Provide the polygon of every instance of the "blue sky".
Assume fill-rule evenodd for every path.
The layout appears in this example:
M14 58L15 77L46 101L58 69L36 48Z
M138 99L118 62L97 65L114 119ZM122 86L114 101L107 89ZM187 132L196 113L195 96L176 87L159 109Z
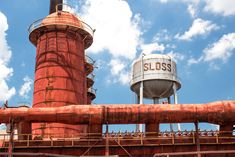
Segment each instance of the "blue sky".
M158 53L172 55L177 62L178 70L178 74L181 80L182 87L179 91L179 103L203 103L220 100L235 100L235 54L235 1L227 0L220 1L216 0L131 0L125 1L121 0L70 0L66 1L73 6L82 19L96 29L94 40L94 44L85 52L96 61L95 80L96 81L94 86L97 90L97 97L94 102L96 104L128 104L135 103L135 96L131 91L129 85L129 75L132 62L139 57L141 52L148 54L153 53ZM25 0L17 1L1 0L0 5L0 71L3 71L0 75L0 101L9 100L9 105L14 106L24 103L31 104L32 100L34 72L35 58L35 47L29 42L27 29L32 22L36 20L47 16L49 7L49 0ZM146 99L145 103L150 103Z

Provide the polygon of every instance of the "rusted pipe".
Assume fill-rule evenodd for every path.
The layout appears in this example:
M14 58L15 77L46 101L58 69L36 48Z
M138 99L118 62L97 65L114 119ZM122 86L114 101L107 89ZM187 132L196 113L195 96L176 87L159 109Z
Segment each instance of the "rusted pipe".
M24 108L0 109L0 123L7 123L9 120L9 118L14 119L14 122L26 121L31 122L53 122L73 124L106 124L107 122L110 124L127 124L150 123L175 123L198 122L207 122L222 125L231 124L235 124L235 101L219 101L215 102L206 104L176 104L172 105L170 104L136 105L138 104L130 105L74 105L61 107L45 108Z

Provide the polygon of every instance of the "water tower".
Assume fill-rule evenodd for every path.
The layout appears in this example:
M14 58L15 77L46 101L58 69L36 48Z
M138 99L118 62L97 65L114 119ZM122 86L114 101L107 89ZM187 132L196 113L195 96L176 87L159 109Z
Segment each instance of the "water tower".
M177 76L177 72L176 63L173 59L173 58L167 55L159 54L151 54L149 55L143 55L133 63L132 71L131 86L131 90L136 93L138 99L138 103L143 104L143 98L149 99L153 99L154 104L159 104L159 100L163 98L167 98L168 99L168 103L170 103L170 96L174 94L174 103L177 104L177 90L181 88L181 84ZM146 132L155 132L159 130L159 125L153 124L146 124ZM137 130L142 130L139 128L137 128Z

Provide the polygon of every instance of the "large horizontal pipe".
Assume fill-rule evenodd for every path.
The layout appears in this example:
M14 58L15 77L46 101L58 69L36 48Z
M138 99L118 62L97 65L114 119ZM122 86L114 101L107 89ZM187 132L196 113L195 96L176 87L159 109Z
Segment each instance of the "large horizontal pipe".
M0 123L8 123L12 118L16 123L21 121L30 122L53 122L73 124L126 124L149 123L170 123L203 122L207 122L211 123L224 125L225 124L234 124L235 120L235 101L220 101L206 104L166 104L136 105L138 104L130 105L74 105L61 107L45 108L10 108L0 109Z

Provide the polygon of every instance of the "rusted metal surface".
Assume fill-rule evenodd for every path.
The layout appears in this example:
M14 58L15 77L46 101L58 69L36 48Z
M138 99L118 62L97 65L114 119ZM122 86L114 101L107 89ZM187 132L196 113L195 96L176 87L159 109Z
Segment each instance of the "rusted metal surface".
M163 157L178 156L193 155L199 155L206 154L204 155L208 154L207 155L209 154L216 155L214 154L218 155L222 154L223 155L228 154L232 155L230 154L235 154L235 150L225 150L221 151L197 151L193 152L195 151L185 152L180 152L170 153L166 153L154 154L154 156L152 157L159 157L157 156Z
M28 29L28 30L30 34L29 39L36 47L38 38L39 37L43 34L52 30L57 30L66 31L75 32L79 33L82 38L84 42L84 47L85 49L91 46L93 42L93 37L94 31L89 25L82 21L81 20L81 19L76 16L75 15L68 12L60 11L62 12L56 12L47 16L46 18L41 19L37 20L30 25Z
M53 107L64 106L72 104L87 104L86 81L86 73L84 67L84 51L83 40L79 34L70 32L65 32L55 31L46 33L38 39L36 60L34 88L33 107ZM55 132L68 133L85 132L86 128L79 126L70 126L62 124L43 124L33 124L33 132L37 133L42 132L40 133Z
M58 135L54 133L48 134L43 137L38 136L40 135L24 134L14 134L14 148L23 148L28 147L35 148L34 143L41 142L45 143L36 147L52 146L50 147L65 146L70 147L89 146L89 141L92 142L103 141L103 143L97 143L92 147L106 146L105 142L107 138L108 133L108 138L111 146L118 146L120 143L124 146L139 146L143 145L147 146L168 145L177 145L182 144L195 145L197 148L197 142L196 138L200 139L200 146L207 144L218 144L222 143L227 144L235 144L235 136L230 137L222 136L225 133L221 131L216 131L210 130L212 131L198 131L198 133L195 131L182 131L172 132L168 131L162 132L129 132L121 133L123 132L101 133L100 134L96 133L71 134L67 137L57 139ZM0 148L8 148L11 134L0 134L0 139L4 144ZM235 132L230 132L231 135ZM23 139L22 137L26 137ZM30 137L34 136L34 138ZM116 140L118 143L117 145Z
M106 124L108 121L108 124L126 124L149 123L149 124L156 123L176 123L199 122L207 122L222 125L234 124L235 120L235 101L219 101L206 104L178 104L170 105L172 104L135 105L93 105L95 106L87 105L74 105L61 107L39 108L30 108L32 109L23 108L1 109L0 112L0 123L7 123L10 117L16 122L24 121L37 122L56 122L72 124Z
M25 143L21 141L14 143L15 147L14 152L34 152L59 154L80 156L92 146L93 146L86 155L95 156L100 156L104 155L105 151L105 139L103 139L97 143L97 140L89 139L86 141L83 139L72 140L74 145L72 146L72 142L69 140L58 139L53 141L53 145L51 146L51 140L45 141L31 141L29 147L21 147L19 146ZM196 145L192 143L186 143L190 140L184 139L180 139L181 143L176 142L175 144L170 144L166 141L159 139L154 139L150 138L149 140L144 139L142 145L139 140L135 140L135 138L126 138L119 141L119 143L131 156L136 157L144 156L145 157L153 157L154 154L167 153L185 152L192 151L196 151ZM212 151L235 150L235 145L233 141L233 144L226 142L222 141L218 144L212 143L212 139L210 141L201 145L202 151L208 150L206 151ZM129 157L129 155L119 146L117 142L110 137L109 139L110 145L110 155L114 155L117 154L121 157ZM207 157L234 157L232 152L228 153L220 154L217 156L215 154L206 156ZM0 148L0 152L5 152L5 148ZM187 157L183 155L179 157ZM188 157L192 156L187 156Z
M146 124L145 127L145 131L148 132L159 132L159 124L153 123L151 124ZM151 135L152 134L148 135L151 136Z
M168 152L197 151L197 146L196 138L200 138L201 150L235 150L235 141L232 130L235 122L235 101L222 101L206 104L182 104L172 105L168 104L138 105L97 105L93 106L89 105L95 97L95 91L92 91L93 79L88 76L94 69L92 60L85 58L84 49L90 47L93 41L93 36L94 30L75 15L63 10L63 5L59 5L64 0L51 0L50 11L51 14L45 18L36 21L29 27L29 39L37 48L35 74L33 108L4 108L0 109L0 123L9 123L9 119L18 125L18 136L12 130L10 134L4 135L3 142L0 139L0 152L0 156L4 155L13 156L55 156L88 155L92 156L96 155L114 155L118 154L123 157L127 156L140 157L140 156L151 157L155 154ZM229 132L212 132L198 133L193 132L163 133L159 132L159 123L182 123L184 122L207 122L221 125L222 130ZM107 130L106 137L102 132L102 124L141 124L146 123L146 131L153 133L143 133L109 134ZM145 68L152 70L153 66L146 63ZM224 154L219 157L230 157L231 154ZM165 63L161 63L163 72L166 67ZM8 153L4 152L9 148ZM156 62L156 66L160 64Z
M58 3L62 3L59 1L51 1L51 10L56 6L57 10L45 18L34 23L30 27L30 33L29 38L32 43L37 47L34 85L33 108L45 107L46 108L57 107L71 105L71 104L75 105L87 104L87 72L85 66L85 54L84 49L89 47L92 43L93 39L93 30L76 16L68 12L58 11ZM35 134L39 134L43 135L51 132L65 134L74 134L87 132L87 125L72 125L56 123L43 123L43 121L36 121L40 123L32 123L32 132Z
M38 39L36 60L35 75L34 92L33 107L48 107L65 106L71 104L86 104L86 88L86 73L84 67L84 50L83 43L82 39L79 34L68 32L55 31L46 33Z
M53 154L74 155L78 156L89 155L100 155L100 156L105 154L107 139L109 143L109 154L113 155L117 154L123 157L126 156L141 157L139 156L151 157L155 154L171 152L177 153L178 152L182 153L189 151L197 151L197 144L196 137L200 138L200 142L202 151L208 150L212 151L225 150L235 150L235 137L227 137L221 136L223 132L210 130L212 131L198 131L198 136L195 131L184 131L172 132L168 131L162 132L143 133L139 132L113 133L105 133L101 134L93 133L94 134L88 133L81 135L70 134L70 137L62 138L57 138L57 135L53 133L49 135L47 135L40 139L37 138L31 139L32 135L24 135L26 139L18 138L23 135L15 134L14 135L15 138L14 143L14 152L19 152L23 150L26 152L55 153ZM4 143L2 147L0 145L0 152L4 151L9 145L9 133L4 135L0 135L0 139L4 139ZM156 136L151 136L154 134L159 134ZM223 153L222 155L217 157L223 157ZM227 154L232 154L232 151Z

